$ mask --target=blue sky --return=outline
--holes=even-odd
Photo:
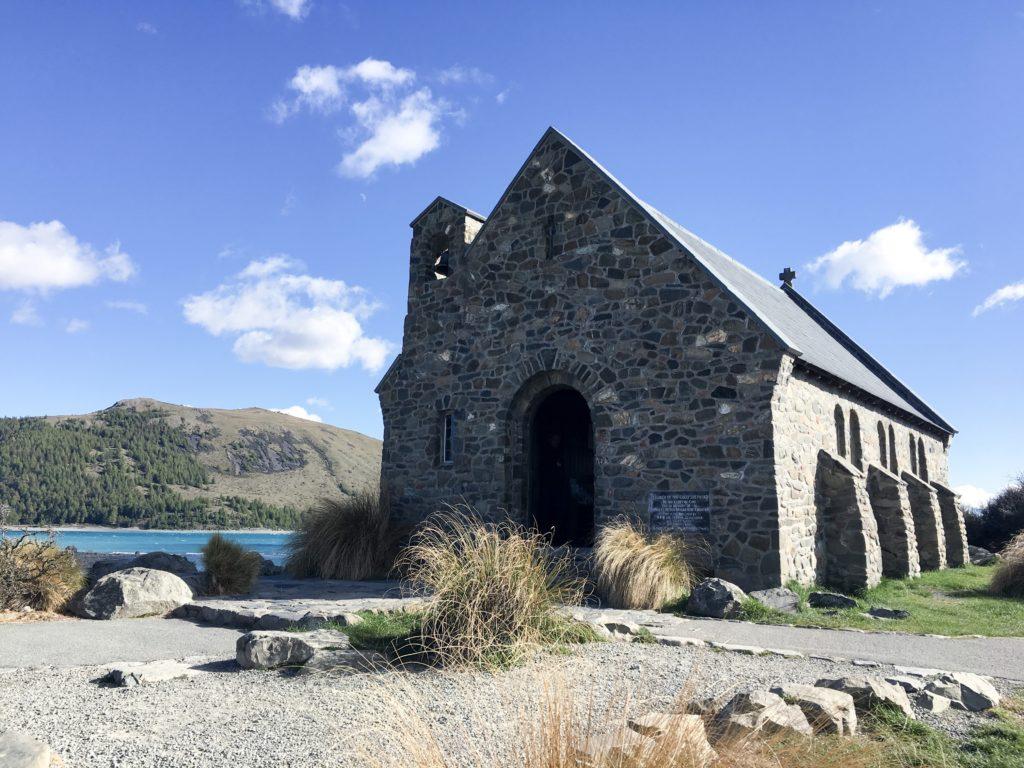
[[[577,141],[639,195],[766,277],[794,265],[798,288],[959,428],[952,455],[952,483],[995,491],[1024,469],[1024,355],[1024,2],[730,3],[344,3],[328,0],[67,3],[9,0],[0,7],[0,312],[0,414],[84,413],[134,395],[209,407],[301,407],[325,421],[379,436],[382,425],[373,387],[402,340],[410,220],[438,193],[486,214],[544,129],[553,124]]]

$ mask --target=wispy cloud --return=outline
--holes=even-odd
[[[111,309],[121,310],[144,315],[148,313],[148,309],[147,305],[141,302],[125,300],[106,301],[106,306]]]
[[[421,83],[414,71],[380,59],[369,58],[350,66],[323,65],[299,67],[287,84],[289,95],[274,102],[268,112],[272,120],[282,123],[301,112],[328,116],[346,110],[351,121],[338,132],[355,146],[344,154],[336,169],[343,177],[370,178],[382,167],[398,167],[412,163],[441,146],[442,129],[447,122],[461,123],[466,113],[448,100]],[[490,75],[477,68],[460,66],[449,67],[428,80],[442,87],[459,84],[488,85],[494,80]]]
[[[994,496],[995,494],[973,485],[967,484],[956,486],[953,490],[960,495],[962,504],[967,507],[977,509],[984,507]]]
[[[60,221],[31,223],[26,226],[7,221],[0,221],[0,289],[42,293],[94,284],[102,280],[127,281],[137,269],[129,255],[121,251],[119,242],[109,245],[101,256],[90,244],[81,242],[69,232]]]
[[[154,35],[158,34],[158,29],[152,23],[145,21],[139,21],[136,26],[136,30],[141,33],[149,35]]]
[[[914,221],[907,219],[877,230],[864,239],[845,242],[806,266],[812,274],[819,274],[826,287],[837,289],[848,283],[855,289],[884,298],[897,288],[904,286],[922,286],[934,281],[950,279],[966,267],[966,262],[958,258],[960,251],[959,247],[929,249],[925,246],[922,232]]]
[[[289,191],[287,194],[280,210],[280,216],[289,216],[296,207],[298,200],[294,191]]]
[[[1024,281],[1004,286],[993,292],[980,304],[974,308],[972,315],[976,316],[995,308],[1013,302],[1024,300]]]
[[[498,105],[503,105],[507,99],[509,94],[509,89],[504,89],[495,95],[495,100]]]
[[[323,423],[323,418],[317,414],[309,412],[302,405],[295,405],[285,408],[275,408],[270,410],[275,412],[284,414],[298,418],[320,423]]]
[[[74,318],[69,320],[65,327],[65,331],[69,334],[79,334],[89,329],[90,323],[84,319]]]
[[[183,301],[186,321],[200,326],[213,335],[234,337],[233,352],[241,361],[294,369],[318,368],[329,370],[358,365],[369,371],[379,371],[394,346],[385,340],[368,336],[361,325],[378,307],[361,288],[339,281],[301,274],[296,262],[284,256],[276,256],[260,261],[254,261],[233,278],[210,291],[188,297]]]
[[[10,322],[17,325],[34,326],[39,326],[43,325],[43,321],[35,304],[30,301],[25,301],[16,307],[12,313],[10,318]]]
[[[262,12],[269,8],[286,16],[295,21],[300,21],[307,17],[312,7],[312,0],[239,0],[241,5],[257,12]]]
[[[331,408],[330,400],[322,397],[312,396],[305,399],[306,404],[312,406],[316,407]]]

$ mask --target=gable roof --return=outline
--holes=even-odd
[[[555,135],[584,157],[619,191],[645,212],[664,233],[708,272],[721,286],[754,315],[798,362],[848,384],[948,434],[956,431],[918,396],[791,287],[780,288],[722,252],[639,198],[572,140],[552,127],[544,135]]]
[[[444,197],[439,195],[418,214],[410,223],[409,227],[414,227],[419,220],[433,209],[438,203],[445,204],[479,221],[484,222],[486,217],[472,210],[458,204]]]

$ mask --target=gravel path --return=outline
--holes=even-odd
[[[223,657],[232,653],[238,630],[195,624],[184,620],[152,618],[111,621],[97,621],[81,620],[11,624],[0,624],[0,668],[41,667],[73,667],[104,664],[116,661],[141,661],[204,656]]]
[[[193,678],[125,689],[100,687],[95,681],[104,670],[94,667],[0,672],[0,724],[24,730],[49,743],[68,764],[81,768],[178,768],[350,766],[368,764],[358,756],[367,749],[387,767],[408,765],[395,738],[429,746],[434,740],[462,766],[498,765],[502,748],[538,722],[545,688],[578,686],[575,696],[604,722],[620,722],[624,716],[670,705],[682,693],[694,698],[759,688],[786,681],[812,682],[820,676],[863,673],[862,669],[845,664],[632,644],[609,643],[589,645],[567,657],[546,656],[537,663],[499,675],[436,672],[298,676],[274,672],[240,671],[228,660],[206,664],[207,672]],[[935,720],[952,733],[962,732],[979,716],[949,712]]]

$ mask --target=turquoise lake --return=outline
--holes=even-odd
[[[109,529],[105,530],[62,530],[56,532],[57,542],[60,547],[73,546],[83,552],[126,553],[161,551],[184,555],[195,561],[200,561],[200,550],[214,531],[140,530]],[[279,564],[284,562],[284,547],[289,534],[274,532],[221,532],[223,536]],[[8,535],[19,533],[16,529],[11,529]],[[34,535],[45,536],[45,532]]]

